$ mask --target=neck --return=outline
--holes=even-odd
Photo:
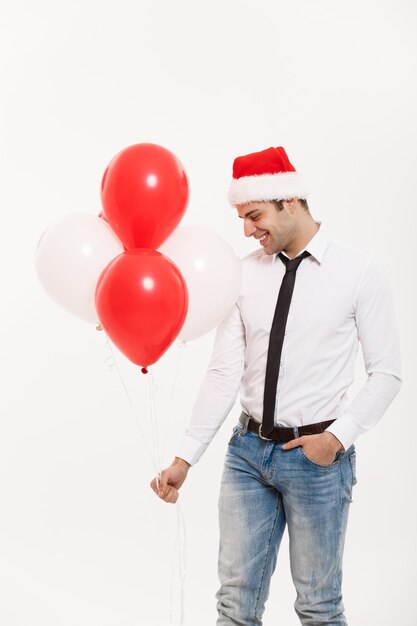
[[[318,231],[321,226],[311,219],[303,225],[300,231],[289,244],[284,250],[284,251],[290,259],[295,258],[307,245]]]

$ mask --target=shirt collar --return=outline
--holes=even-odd
[[[303,252],[303,251],[307,251],[321,264],[323,260],[326,250],[331,240],[327,231],[327,230],[319,220],[314,222],[319,225],[319,229],[308,243],[304,249],[299,252],[297,256]],[[274,253],[274,261],[278,255]],[[287,256],[285,252],[281,253]]]

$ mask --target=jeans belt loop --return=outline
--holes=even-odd
[[[240,434],[242,435],[242,436],[246,434],[250,416],[246,414],[243,410],[239,418],[239,422],[241,423],[243,427]]]

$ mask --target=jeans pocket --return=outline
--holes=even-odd
[[[329,464],[321,464],[309,458],[304,451],[303,446],[299,446],[302,455],[307,462],[317,467],[322,468],[331,468],[339,463],[339,459],[340,453],[338,452],[335,457],[333,461]]]

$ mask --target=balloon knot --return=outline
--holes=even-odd
[[[147,374],[148,373],[148,369],[146,367],[142,367],[141,370],[141,371],[143,374]]]

